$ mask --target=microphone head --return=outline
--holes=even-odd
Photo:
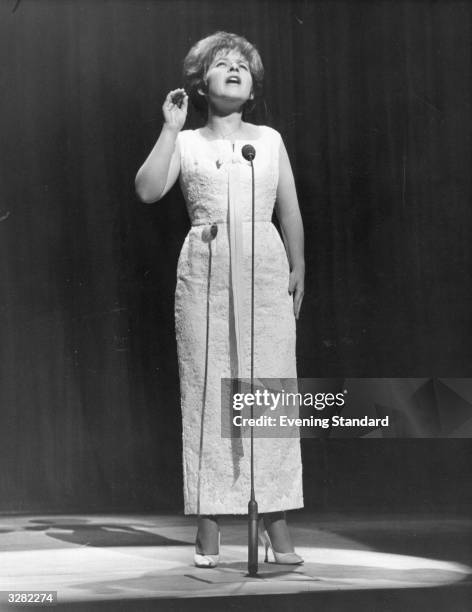
[[[247,144],[243,146],[241,151],[244,158],[248,161],[253,161],[256,155],[256,153],[255,149],[252,145],[248,144]]]

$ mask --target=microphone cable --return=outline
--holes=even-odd
[[[198,470],[197,493],[197,514],[200,515],[201,472],[203,448],[204,424],[208,379],[209,336],[210,328],[210,294],[212,266],[212,242],[216,237],[218,230],[218,226],[214,223],[210,226],[209,235],[205,233],[204,241],[208,241],[208,247],[209,251],[207,283],[206,310],[206,328],[205,351],[204,380],[203,387],[200,432],[199,457]]]

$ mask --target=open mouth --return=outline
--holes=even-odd
[[[240,84],[241,82],[241,80],[239,76],[233,75],[226,79],[226,83]]]

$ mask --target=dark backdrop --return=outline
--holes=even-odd
[[[181,434],[173,312],[176,260],[189,223],[178,187],[157,205],[141,205],[134,196],[133,177],[160,133],[162,102],[168,90],[180,86],[181,61],[192,42],[220,28],[243,34],[259,47],[267,70],[265,98],[251,120],[273,126],[283,134],[294,168],[306,232],[307,290],[298,330],[299,375],[307,377],[350,376],[471,376],[471,79],[471,4],[466,2],[237,1],[35,0],[2,1],[0,23],[1,83],[0,269],[2,274],[0,314],[1,350],[0,510],[87,510],[104,509],[181,510]],[[307,508],[330,511],[345,508],[454,510],[470,508],[471,443],[466,440],[373,440],[305,441],[303,446]],[[199,117],[192,114],[187,126],[197,127]]]

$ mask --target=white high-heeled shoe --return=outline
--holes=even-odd
[[[216,567],[219,561],[219,552],[216,554],[202,554],[195,551],[194,558],[194,562],[196,567],[203,568],[211,568]],[[218,531],[218,552],[220,549],[220,545],[221,533],[222,532]]]
[[[281,553],[274,550],[269,536],[267,531],[261,527],[259,527],[259,537],[261,542],[264,546],[265,550],[265,555],[264,562],[268,563],[268,553],[269,547],[272,552],[274,563],[279,564],[287,564],[300,565],[304,563],[304,559],[300,556],[294,552]]]

